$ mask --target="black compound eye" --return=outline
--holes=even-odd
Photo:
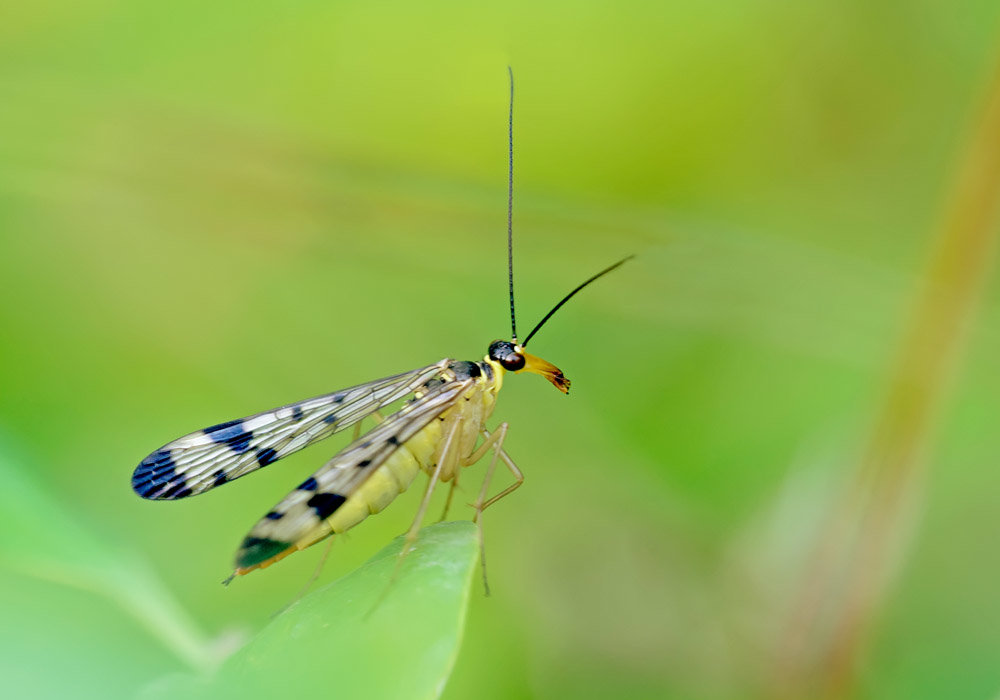
[[[500,360],[501,365],[508,371],[517,371],[521,369],[525,366],[525,356],[513,352]]]

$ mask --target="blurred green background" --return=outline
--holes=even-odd
[[[188,666],[173,647],[141,622],[148,595],[188,637],[259,628],[303,586],[320,557],[319,547],[222,588],[235,546],[259,516],[345,442],[335,439],[219,492],[176,503],[142,502],[128,486],[133,466],[159,444],[204,426],[448,357],[478,359],[492,339],[508,335],[505,257],[507,63],[516,71],[515,255],[519,318],[525,331],[571,286],[628,252],[638,259],[574,299],[531,344],[574,380],[569,398],[535,377],[508,380],[494,418],[512,423],[507,447],[527,476],[524,488],[487,513],[486,532],[493,597],[476,594],[447,698],[724,698],[780,696],[788,657],[809,656],[824,634],[792,634],[811,585],[808,571],[884,392],[884,381],[955,167],[998,51],[1000,4],[986,0],[959,3],[751,0],[692,3],[110,2],[7,4],[0,26],[0,504],[8,521],[0,548],[0,668],[11,697],[133,697]],[[858,698],[989,698],[1000,692],[998,396],[1000,388],[1000,288],[992,283],[911,515],[911,535],[890,551],[897,577],[859,654]],[[334,545],[320,581],[331,581],[355,568],[409,524],[419,496],[417,489]]]

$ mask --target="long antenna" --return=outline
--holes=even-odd
[[[526,346],[535,333],[553,316],[556,311],[564,305],[567,301],[584,288],[599,278],[617,268],[630,259],[635,255],[630,255],[597,273],[582,283],[568,294],[550,310],[528,335],[521,345],[522,347]]]
[[[517,341],[514,300],[512,246],[512,215],[513,193],[513,115],[514,93],[514,82],[512,68],[508,66],[510,89],[508,131],[508,210],[507,215],[508,273],[510,308],[512,331],[512,340],[516,345]]]

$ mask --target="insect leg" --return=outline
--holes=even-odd
[[[494,455],[490,463],[479,497],[473,506],[477,512],[477,517],[486,508],[515,490],[524,482],[523,474],[511,458],[502,448],[508,428],[507,422],[501,424],[495,432],[491,434],[485,428],[480,431],[485,438],[482,445],[476,450],[463,463],[467,466],[481,459],[487,450],[494,448]],[[498,456],[514,476],[515,482],[493,497],[485,499]]]
[[[455,475],[448,493],[442,514],[439,522],[443,522],[446,518],[450,508],[455,491],[458,485],[459,477],[461,473],[461,470],[456,470]]]
[[[272,619],[285,612],[296,603],[303,598],[319,577],[331,551],[334,538],[328,537],[326,546],[320,559],[308,581],[290,601],[282,608],[270,615]]]
[[[359,420],[355,425],[353,431],[352,442],[355,442],[360,438],[363,421]],[[370,415],[376,421],[376,425],[382,423],[385,419],[378,410],[374,410]]]
[[[452,458],[454,439],[461,424],[459,415],[454,419],[450,420],[445,429],[445,435],[441,453],[427,486],[416,517],[406,535],[392,576],[384,591],[378,598],[368,614],[374,611],[381,603],[387,595],[400,570],[403,561],[409,552],[418,535],[423,518],[445,462]]]
[[[487,574],[485,554],[485,544],[482,517],[483,510],[489,505],[512,492],[523,483],[523,474],[502,447],[508,428],[507,422],[501,424],[495,432],[491,434],[484,428],[480,429],[484,439],[483,444],[464,461],[469,465],[482,457],[488,449],[492,448],[494,452],[487,470],[479,495],[473,506],[475,513],[473,521],[477,524],[480,548],[480,556],[485,593],[489,596],[490,592]],[[502,459],[515,478],[515,483],[505,489],[500,493],[489,499],[485,499],[495,468],[498,457]]]
[[[445,429],[445,435],[441,452],[434,470],[430,478],[417,514],[406,536],[403,549],[400,554],[400,561],[408,553],[412,545],[416,540],[427,508],[432,494],[445,464],[449,460],[453,458],[453,451],[454,439],[461,424],[461,420],[455,417]]]

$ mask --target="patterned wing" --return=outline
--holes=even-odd
[[[261,468],[356,423],[376,410],[413,392],[442,371],[451,360],[446,359],[436,364],[302,401],[240,419],[209,427],[168,443],[145,458],[135,469],[131,486],[142,497],[152,499],[177,499],[204,492]]]
[[[236,559],[237,573],[244,573],[290,553],[303,538],[314,533],[397,449],[454,404],[473,383],[470,378],[459,379],[451,372],[446,372],[428,385],[426,392],[407,404],[338,454],[289,494],[255,525],[242,543]]]

